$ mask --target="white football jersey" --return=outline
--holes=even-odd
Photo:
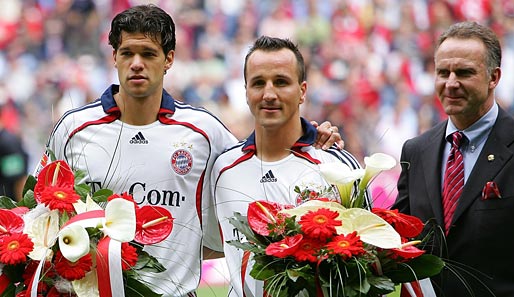
[[[129,125],[119,120],[120,113],[113,97],[119,87],[114,85],[105,91],[99,100],[68,112],[58,121],[50,137],[47,149],[55,154],[56,158],[66,160],[73,169],[79,169],[86,172],[85,182],[89,183],[94,189],[107,188],[117,193],[127,192],[133,196],[137,204],[165,206],[174,218],[173,230],[168,238],[157,244],[145,247],[146,251],[157,258],[166,268],[166,272],[159,274],[151,274],[147,279],[152,288],[165,296],[192,296],[200,281],[202,250],[202,239],[207,247],[213,245],[205,243],[202,234],[204,223],[217,225],[208,184],[213,163],[225,148],[232,146],[238,141],[219,120],[205,110],[176,101],[164,90],[158,121],[144,126]]]
[[[305,133],[296,143],[292,149],[292,153],[282,160],[274,162],[264,162],[255,155],[255,137],[253,133],[248,139],[225,152],[218,158],[213,168],[212,181],[217,214],[222,229],[223,241],[237,240],[244,241],[244,235],[240,234],[228,220],[236,212],[246,216],[249,203],[258,200],[266,200],[295,206],[298,194],[294,190],[296,185],[302,189],[320,190],[330,185],[321,176],[317,164],[321,163],[342,161],[353,169],[360,168],[358,161],[348,152],[332,148],[326,151],[316,149],[312,146],[316,136],[316,129],[302,118],[302,123]],[[248,297],[263,297],[263,282],[253,279],[249,274],[252,266],[251,255],[229,244],[225,243],[223,247],[230,275],[230,285],[229,296]]]

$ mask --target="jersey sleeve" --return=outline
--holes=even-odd
[[[46,145],[45,150],[41,158],[33,172],[33,175],[36,176],[43,167],[49,162],[53,160],[65,160],[64,148],[70,134],[70,123],[63,118],[61,118],[54,128],[50,135]]]
[[[223,252],[223,242],[219,225],[216,214],[214,194],[214,181],[217,175],[213,170],[214,162],[225,149],[232,146],[237,143],[237,139],[224,126],[220,124],[218,129],[213,130],[211,134],[214,138],[212,141],[212,149],[211,158],[207,172],[205,181],[204,194],[202,201],[202,221],[204,246],[205,246],[215,251]]]

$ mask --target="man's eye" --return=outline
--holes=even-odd
[[[275,83],[276,86],[284,86],[288,85],[288,81],[283,79],[278,79],[280,80],[276,80]]]

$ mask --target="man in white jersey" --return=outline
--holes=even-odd
[[[225,152],[217,159],[213,167],[212,182],[217,214],[221,227],[223,240],[245,240],[228,220],[236,211],[246,216],[248,204],[256,200],[267,200],[287,204],[295,204],[297,195],[294,191],[295,186],[317,190],[330,186],[321,176],[317,163],[342,161],[354,169],[360,168],[358,161],[349,153],[334,147],[325,151],[313,148],[317,133],[315,128],[300,116],[300,106],[305,100],[307,88],[304,60],[297,47],[290,40],[263,36],[256,41],[245,58],[244,74],[247,102],[255,120],[255,130],[251,136]],[[249,274],[251,267],[250,254],[228,244],[224,244],[223,248],[230,273],[230,285],[229,296],[249,297],[254,296],[263,297],[263,282],[253,279]]]
[[[54,153],[57,159],[66,160],[73,169],[80,169],[87,173],[85,179],[94,189],[108,188],[118,193],[129,192],[139,205],[157,205],[167,207],[175,218],[173,231],[164,242],[144,248],[155,257],[166,267],[166,272],[147,278],[148,285],[157,292],[166,296],[194,296],[200,280],[201,259],[209,255],[201,247],[211,247],[210,238],[202,236],[204,225],[217,225],[208,184],[213,163],[224,149],[235,144],[237,140],[218,119],[205,110],[181,103],[173,99],[163,88],[164,73],[173,65],[175,45],[175,26],[171,17],[161,9],[152,5],[143,5],[133,7],[117,15],[112,21],[109,42],[113,47],[113,56],[120,84],[110,86],[97,101],[65,113],[55,126],[47,145],[47,154]],[[340,137],[335,126],[333,135],[327,127],[329,123],[324,123],[324,135],[318,141],[332,143]],[[39,168],[45,164],[45,156]]]

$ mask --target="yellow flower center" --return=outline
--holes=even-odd
[[[282,243],[281,245],[280,243],[280,247],[283,248],[288,248],[290,247],[286,244]]]
[[[343,247],[341,248],[345,248],[349,246],[350,246],[349,242],[345,240],[342,240],[338,242],[338,246]]]
[[[65,199],[66,197],[66,193],[62,191],[57,191],[55,192],[54,193],[54,197],[58,198],[59,199]]]
[[[323,224],[327,222],[327,217],[323,215],[316,215],[314,218],[314,222],[318,224]]]
[[[65,244],[70,244],[71,243],[71,239],[69,237],[65,237],[64,236],[63,241]]]
[[[14,250],[18,249],[20,245],[18,241],[11,241],[8,245],[8,250]]]

